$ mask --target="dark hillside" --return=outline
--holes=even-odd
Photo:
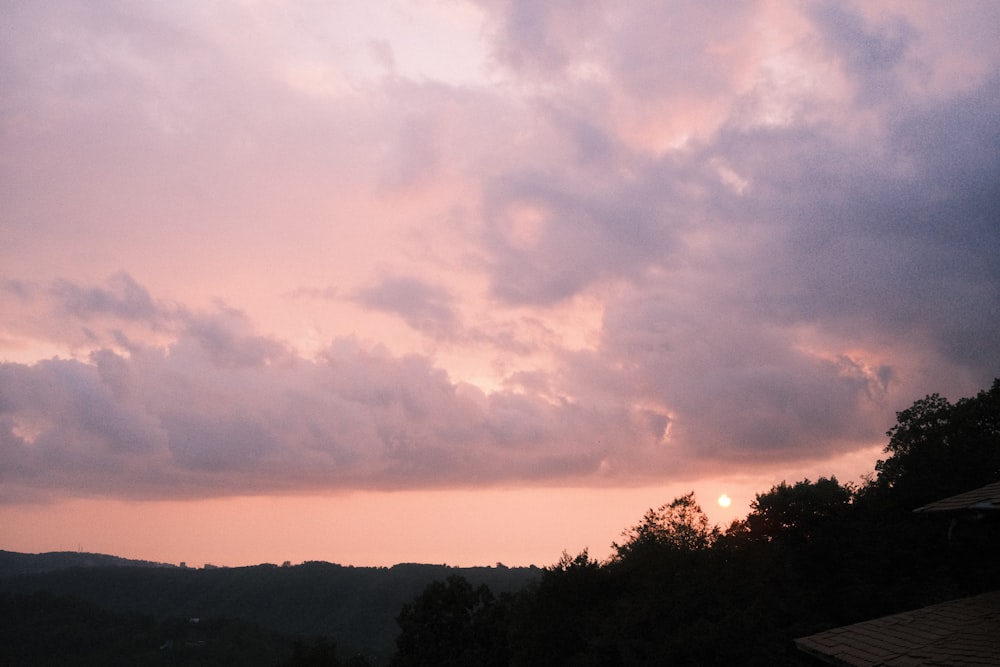
[[[207,667],[235,665],[246,667],[274,667],[288,663],[296,646],[293,640],[244,621],[222,619],[195,622],[191,619],[154,619],[147,615],[109,611],[75,598],[35,593],[30,595],[0,595],[0,665],[7,667],[36,667],[72,665],[78,667],[188,666]]]
[[[252,622],[270,630],[294,636],[327,636],[348,651],[385,656],[392,654],[398,628],[395,619],[403,605],[432,582],[456,573],[499,592],[516,591],[540,576],[540,569],[495,567],[457,568],[440,565],[403,564],[388,568],[351,567],[322,562],[311,562],[289,567],[270,565],[234,568],[200,569],[132,567],[81,567],[0,577],[0,592],[26,594],[42,591],[57,595],[67,595],[118,613],[141,613],[156,618],[228,618]]]
[[[124,566],[129,567],[152,567],[173,568],[177,566],[168,564],[128,559],[110,555],[78,552],[52,552],[37,554],[20,553],[0,550],[0,578],[20,574],[40,573],[73,568],[106,567]]]

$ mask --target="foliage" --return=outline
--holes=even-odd
[[[273,667],[289,655],[291,640],[276,633],[264,630],[250,623],[221,619],[193,622],[189,619],[157,619],[141,614],[113,612],[74,598],[43,593],[28,595],[0,595],[0,664],[41,666],[70,664],[83,666],[186,665],[205,667],[235,665]]]
[[[341,655],[366,655],[370,661],[387,661],[394,652],[398,627],[395,619],[401,607],[433,581],[444,579],[451,574],[460,574],[476,585],[487,584],[496,594],[517,590],[541,575],[540,568],[449,567],[444,565],[401,564],[390,568],[350,567],[322,562],[311,562],[289,567],[270,565],[234,568],[203,569],[116,567],[75,568],[0,577],[0,592],[29,594],[38,590],[76,597],[117,613],[144,613],[156,619],[198,617],[240,619],[292,637],[328,637],[336,642]],[[18,560],[44,558],[47,564],[51,558],[21,554]],[[18,562],[18,568],[22,570],[31,563]]]
[[[506,613],[505,604],[496,599],[485,584],[475,588],[463,577],[451,574],[444,582],[433,582],[412,602],[404,605],[397,620],[402,631],[396,641],[398,649],[393,664],[399,667],[430,665],[442,667],[486,667],[508,664],[508,648],[503,624]]]
[[[806,479],[790,485],[783,481],[766,493],[758,494],[751,504],[751,511],[745,520],[746,532],[751,539],[762,539],[768,541],[782,538],[809,541],[831,521],[845,516],[852,499],[853,492],[851,486],[842,486],[835,477],[827,478],[821,477],[815,483]]]
[[[621,545],[613,543],[617,558],[621,560],[639,552],[654,550],[698,551],[710,547],[719,536],[719,528],[710,526],[707,516],[697,503],[693,491],[655,509],[649,509],[639,524],[624,531],[625,542]]]
[[[600,649],[591,641],[599,637],[602,625],[608,614],[612,596],[608,586],[610,582],[607,570],[584,550],[574,557],[564,551],[558,562],[544,571],[540,579],[520,593],[514,602],[509,631],[511,642],[511,665],[559,664],[563,661],[585,664],[584,657],[600,657]]]
[[[961,399],[954,404],[937,394],[928,395],[897,415],[897,424],[888,431],[889,441],[884,451],[889,456],[876,464],[877,476],[868,492],[883,500],[893,500],[901,509],[910,508],[1000,479],[1000,379],[996,379],[989,390],[980,391],[975,397]]]
[[[296,641],[293,646],[291,658],[286,662],[282,663],[282,667],[370,667],[368,660],[360,655],[356,655],[341,659],[337,644],[325,638],[318,638],[312,644],[301,641]]]

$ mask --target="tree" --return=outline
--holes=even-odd
[[[299,641],[294,644],[292,657],[285,663],[284,667],[342,667],[338,655],[336,644],[323,638],[319,638],[311,646]]]
[[[617,559],[621,560],[637,553],[652,549],[691,552],[709,548],[719,536],[719,529],[715,526],[710,527],[707,516],[696,502],[694,492],[691,492],[655,509],[649,509],[640,523],[621,533],[626,539],[623,544],[612,543]]]
[[[619,593],[610,578],[608,570],[598,561],[590,557],[587,549],[572,557],[565,550],[556,565],[545,568],[539,581],[522,591],[517,597],[510,620],[510,633],[512,650],[511,665],[517,666],[544,665],[561,665],[614,664],[609,661],[596,659],[601,656],[600,641],[603,626],[611,612],[611,603]]]
[[[877,477],[864,492],[894,499],[894,505],[905,511],[934,500],[976,488],[1000,479],[1000,379],[996,379],[989,390],[980,391],[975,397],[961,399],[954,404],[937,394],[928,395],[897,415],[897,423],[887,433],[890,439],[884,451],[889,456],[876,464]]]
[[[751,539],[762,539],[766,541],[787,538],[809,541],[823,525],[833,519],[843,517],[852,499],[851,486],[841,485],[834,476],[829,478],[820,477],[815,483],[807,479],[788,485],[785,481],[773,487],[768,492],[756,495],[744,525]]]
[[[475,589],[462,575],[450,575],[445,582],[433,581],[413,602],[405,604],[397,619],[401,632],[397,639],[397,651],[393,664],[399,667],[413,667],[427,665],[450,667],[507,665],[509,652],[506,640],[505,609],[485,584]]]

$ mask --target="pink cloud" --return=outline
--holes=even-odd
[[[959,396],[985,386],[1000,369],[994,338],[998,323],[998,46],[989,26],[991,4],[886,3],[856,7],[830,3],[655,4],[487,2],[468,10],[483,21],[427,22],[459,31],[470,62],[404,62],[413,43],[373,13],[305,6],[141,7],[74,3],[18,4],[0,10],[10,38],[0,41],[0,74],[7,83],[0,121],[0,183],[4,205],[0,251],[0,426],[6,494],[172,497],[345,488],[437,488],[484,484],[627,484],[769,463],[830,459],[877,444],[898,409],[932,390]],[[356,40],[337,28],[361,16],[373,21]]]

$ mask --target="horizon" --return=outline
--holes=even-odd
[[[206,563],[222,567],[239,567],[270,563],[321,561],[356,567],[385,567],[405,563],[442,564],[458,567],[488,567],[500,562],[509,567],[546,567],[556,563],[563,552],[575,555],[586,549],[592,557],[605,560],[626,529],[638,523],[646,510],[663,505],[692,490],[711,523],[724,530],[734,520],[744,519],[756,494],[768,492],[774,484],[834,476],[842,483],[857,483],[868,470],[851,473],[874,455],[870,450],[826,464],[828,471],[809,466],[791,470],[793,478],[772,481],[767,476],[695,483],[680,482],[669,488],[654,486],[625,489],[563,488],[515,488],[480,490],[470,498],[468,491],[366,493],[348,492],[324,496],[219,498],[211,500],[133,502],[117,500],[72,501],[57,514],[47,513],[45,504],[34,506],[34,511],[18,510],[15,523],[0,506],[0,525],[4,525],[4,550],[33,553],[78,551],[109,554],[133,559],[201,567]],[[107,539],[88,542],[81,536],[91,532],[86,521],[93,516],[120,523]],[[369,515],[393,517],[392,507],[408,506],[406,513],[396,513],[394,522],[374,530],[349,523],[350,516],[363,523]],[[543,510],[530,530],[507,519],[511,500],[521,504],[514,513],[520,515],[534,508]],[[191,509],[206,510],[191,548],[179,539],[188,528]],[[451,527],[469,525],[475,517],[481,520],[472,535],[481,546],[471,552],[460,547],[470,539],[469,531],[440,531],[441,523]],[[261,520],[261,511],[275,516],[265,516],[262,541],[254,540],[246,525]],[[359,516],[347,511],[336,511],[338,503],[364,507],[369,514]],[[332,534],[315,535],[325,516],[332,516]],[[40,543],[29,538],[35,532],[66,535],[53,541],[48,535]],[[288,541],[284,549],[269,546],[275,535]],[[725,493],[732,502],[728,507],[719,506],[717,498]],[[587,513],[570,512],[589,500]],[[114,550],[117,543],[137,551],[124,553]],[[150,545],[149,521],[155,522],[155,537]],[[353,539],[338,540],[338,529]],[[239,542],[227,544],[233,534]]]
[[[488,0],[111,4],[60,0],[0,7],[0,76],[5,83],[0,119],[0,528],[5,549],[39,552],[84,543],[163,562],[328,561],[363,566],[387,561],[545,565],[586,548],[597,558],[645,512],[691,490],[715,524],[744,516],[754,496],[783,481],[872,474],[895,415],[926,395],[971,397],[1000,375],[1000,41],[1000,3],[881,0],[856,4],[765,0],[715,7],[699,2],[563,5]]]

